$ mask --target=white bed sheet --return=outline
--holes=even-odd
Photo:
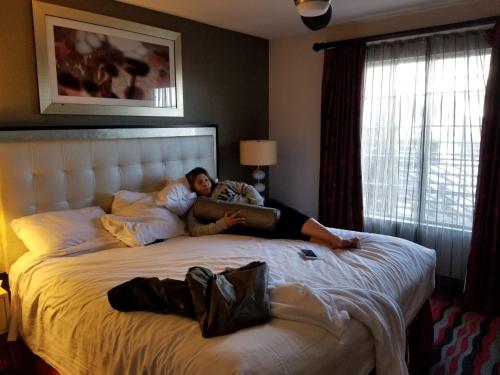
[[[366,374],[374,365],[374,345],[370,330],[352,318],[340,341],[320,326],[274,318],[267,324],[242,330],[230,335],[208,339],[202,338],[197,322],[183,317],[142,312],[120,313],[110,307],[106,294],[109,289],[136,276],[183,279],[187,270],[194,265],[204,266],[220,273],[226,266],[238,267],[255,260],[266,261],[269,266],[271,283],[301,283],[322,288],[337,287],[360,288],[385,293],[399,303],[408,325],[434,288],[435,252],[402,239],[365,233],[355,233],[361,240],[361,249],[332,251],[323,246],[307,242],[287,240],[267,240],[242,236],[220,235],[197,238],[180,237],[146,247],[113,249],[67,257],[39,259],[29,254],[22,256],[13,266],[9,275],[12,285],[14,314],[18,319],[21,334],[31,349],[63,374],[204,374],[209,373],[242,374]],[[299,248],[309,248],[316,252],[320,259],[306,262],[299,255]],[[344,236],[354,232],[333,230]]]

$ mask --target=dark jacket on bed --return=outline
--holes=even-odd
[[[267,286],[268,282],[268,268],[265,262],[253,262],[238,269],[226,269],[223,273],[215,274],[205,267],[193,267],[188,270],[185,281],[171,279],[145,278],[138,277],[117,286],[108,291],[108,299],[112,307],[120,311],[149,311],[162,314],[175,313],[197,319],[204,337],[211,337],[231,333],[239,329],[267,322],[270,318],[270,304]]]

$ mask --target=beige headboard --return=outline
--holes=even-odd
[[[161,189],[165,180],[181,177],[189,170],[197,166],[204,166],[212,176],[217,176],[216,126],[208,127],[104,129],[72,129],[0,131],[0,272],[8,271],[11,264],[27,249],[10,228],[11,219],[39,212],[69,209],[98,205],[109,211],[114,193],[123,189],[134,191],[153,191]]]

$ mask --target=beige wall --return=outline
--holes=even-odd
[[[269,108],[270,138],[278,141],[279,149],[278,164],[270,169],[271,186],[269,194],[273,197],[278,197],[284,202],[292,205],[310,215],[317,216],[318,210],[318,192],[319,188],[321,87],[323,60],[323,52],[314,52],[311,48],[314,42],[341,40],[414,29],[500,15],[500,0],[476,0],[464,5],[382,19],[353,22],[331,27],[315,33],[312,32],[304,36],[271,41],[269,55]]]

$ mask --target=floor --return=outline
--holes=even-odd
[[[431,303],[433,315],[434,338],[433,349],[429,374],[433,375],[456,374],[500,375],[500,316],[491,316],[468,310],[464,307],[460,296],[447,296],[434,294],[431,298]]]

